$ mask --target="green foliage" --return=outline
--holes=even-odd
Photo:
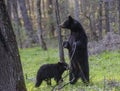
[[[89,57],[90,71],[90,84],[89,86],[85,86],[82,82],[81,80],[77,80],[79,81],[74,85],[70,85],[70,84],[64,87],[61,91],[120,91],[120,51],[115,51],[109,52],[107,51],[98,55],[94,55]],[[57,49],[48,49],[48,51],[43,51],[42,49],[38,48],[34,48],[30,49],[26,49],[20,50],[20,52],[22,63],[24,73],[26,84],[28,91],[51,91],[52,87],[46,85],[46,84],[44,81],[42,84],[39,88],[35,88],[34,86],[35,84],[35,80],[37,71],[41,65],[45,64],[46,63],[55,63],[59,61],[59,53]],[[68,75],[65,79],[63,84],[65,84],[67,81],[68,83]],[[52,86],[56,85],[55,84],[55,82],[53,79],[52,81]],[[65,72],[63,76],[64,77],[69,72]],[[67,55],[66,56],[66,61],[69,62]],[[67,54],[66,52],[65,54]]]

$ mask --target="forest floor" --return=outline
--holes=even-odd
[[[74,85],[67,84],[69,85],[67,85],[59,91],[120,91],[120,50],[116,50],[118,51],[114,51],[108,52],[110,51],[105,51],[99,54],[90,56],[89,58],[90,72],[90,82],[89,86],[85,86],[79,78],[78,82]],[[59,54],[58,49],[48,49],[48,51],[44,51],[41,49],[37,47],[38,48],[31,48],[20,50],[20,53],[22,64],[24,74],[26,85],[28,91],[51,91],[52,89],[52,87],[51,86],[47,86],[45,82],[43,82],[41,86],[38,88],[36,88],[34,87],[36,78],[36,74],[40,66],[46,63],[55,63],[59,61]],[[67,63],[69,63],[69,60],[67,50],[65,50],[65,58]],[[62,84],[64,84],[68,82],[69,77],[67,76]],[[52,81],[52,86],[56,85],[55,84],[54,78]],[[67,73],[68,75],[68,71],[66,71],[63,75],[63,78]]]

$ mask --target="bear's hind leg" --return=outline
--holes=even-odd
[[[89,84],[89,67],[87,66],[81,66],[82,68],[81,78],[82,80],[85,84]],[[85,67],[86,67],[86,68],[85,69]]]
[[[70,72],[69,77],[70,84],[75,84],[77,82],[78,78],[75,74],[74,72]]]

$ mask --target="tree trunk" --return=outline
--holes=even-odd
[[[59,6],[58,1],[59,0],[55,0],[55,5],[54,3],[55,7],[55,12],[56,16],[57,28],[58,35],[59,49],[59,53],[60,61],[64,62],[65,61],[64,57],[64,53],[62,43],[61,29],[59,26],[60,22]]]
[[[42,31],[41,27],[42,29],[41,22],[41,7],[40,9],[41,5],[41,0],[36,0],[36,7],[37,5],[36,10],[37,19],[38,29],[38,34],[39,42],[43,50],[47,50],[46,43],[45,43],[42,35]]]
[[[60,13],[61,21],[64,21],[66,17],[69,13],[69,7],[70,9],[69,5],[70,3],[69,2],[71,1],[67,0],[64,0],[60,3],[62,3],[60,6]],[[69,34],[68,30],[67,32],[65,28],[64,31],[65,32],[61,32],[65,34],[63,35],[64,37],[62,38],[67,39],[67,35]],[[54,6],[54,8],[55,8],[55,7]],[[54,13],[54,15],[55,15],[55,14]]]
[[[31,13],[30,18],[33,25],[33,27],[36,31],[36,11],[35,0],[29,0],[30,4],[30,11]]]
[[[23,73],[21,64],[20,60],[20,56],[19,56],[17,44],[15,38],[15,37],[12,26],[10,20],[10,19],[6,10],[6,9],[5,5],[4,0],[0,0],[0,91],[26,91],[26,89],[24,81]]]
[[[85,12],[86,9],[84,8],[86,7],[85,4],[85,0],[81,0],[81,12]]]
[[[112,7],[111,3],[114,3],[112,2],[114,1],[110,0],[108,2],[109,14],[108,12],[109,18],[109,20],[110,32],[113,32],[112,21],[113,18],[112,13]]]
[[[84,13],[88,10],[90,6],[90,2],[92,1],[88,0],[80,0],[80,5],[81,3],[80,7],[81,6],[80,8],[81,12],[85,12]]]
[[[16,32],[17,30],[16,36],[17,34],[18,44],[21,49],[22,48],[22,44],[21,31],[21,25],[20,20],[18,14],[18,9],[17,11],[18,7],[17,2],[16,0],[11,0],[11,3],[13,7],[13,12],[14,18],[15,24],[14,22],[15,28]]]
[[[92,40],[98,41],[98,35],[97,37],[95,26],[94,15],[93,14],[95,13],[93,13],[89,16],[90,26],[91,34]]]
[[[18,0],[20,7],[23,18],[25,28],[27,36],[28,36],[28,42],[29,42],[27,46],[31,46],[31,44],[36,42],[35,36],[33,30],[32,22],[31,22],[29,17],[27,11],[25,3],[25,0]]]
[[[30,0],[26,0],[26,5],[27,3],[26,7],[27,5],[28,14],[30,17],[31,20],[32,14],[30,6]],[[34,12],[34,11],[33,10],[33,12]]]
[[[53,7],[53,1],[51,0],[47,0],[47,7],[48,17],[48,21],[50,32],[49,31],[50,37],[54,37],[55,28],[54,25],[54,20]]]
[[[46,11],[45,6],[46,6],[45,4],[45,0],[41,0],[42,6],[42,11],[41,11],[43,16],[44,16],[45,19],[46,17]]]
[[[118,0],[118,5],[119,17],[119,36],[120,34],[120,0]]]
[[[99,4],[99,26],[98,24],[99,30],[99,38],[102,39],[102,1],[100,1]]]
[[[110,28],[109,19],[109,3],[107,2],[105,2],[105,12],[106,24],[106,32],[110,32]]]
[[[79,8],[79,0],[75,0],[75,8],[74,13],[75,19],[79,21],[79,17],[80,13]]]
[[[9,0],[7,0],[7,10],[10,18],[11,20],[11,1]]]

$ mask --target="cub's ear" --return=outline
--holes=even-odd
[[[59,61],[58,64],[61,64],[63,62]]]

